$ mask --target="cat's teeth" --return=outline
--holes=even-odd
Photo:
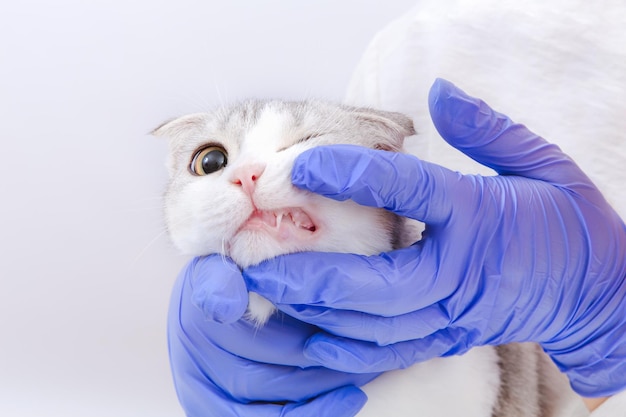
[[[283,218],[284,214],[283,212],[276,214],[276,228],[279,229]]]
[[[289,215],[291,221],[296,227],[300,227],[299,226],[298,222],[294,219],[293,213],[290,212]]]

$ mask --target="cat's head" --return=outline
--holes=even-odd
[[[154,135],[168,137],[170,142],[168,166],[170,180],[165,197],[165,217],[171,239],[182,252],[193,255],[220,253],[230,256],[237,264],[244,267],[281,254],[303,251],[327,251],[373,254],[393,249],[398,219],[384,210],[362,207],[350,201],[339,202],[295,188],[291,183],[291,169],[297,154],[319,145],[352,144],[390,151],[401,151],[404,137],[414,134],[411,120],[400,114],[319,102],[249,101],[210,113],[193,114],[170,121],[155,129]]]

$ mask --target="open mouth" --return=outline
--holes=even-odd
[[[264,228],[265,229],[273,229],[277,231],[281,231],[287,229],[293,229],[313,233],[317,230],[317,226],[308,214],[300,208],[285,208],[276,210],[255,210],[239,230]]]

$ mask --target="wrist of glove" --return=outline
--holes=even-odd
[[[285,312],[328,331],[309,338],[305,352],[308,358],[329,367],[350,372],[378,372],[402,367],[437,356],[459,354],[480,345],[528,341],[539,342],[569,379],[577,392],[586,396],[606,396],[626,388],[626,227],[586,175],[560,149],[447,82],[438,79],[429,96],[432,119],[443,138],[469,156],[499,173],[493,177],[462,175],[411,156],[348,146],[321,147],[301,154],[293,168],[292,179],[296,186],[339,200],[351,199],[360,204],[384,208],[427,224],[423,239],[410,247],[373,257],[339,254],[297,254],[281,257],[244,271],[249,288],[276,303]]]

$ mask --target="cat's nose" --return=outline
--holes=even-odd
[[[263,173],[266,165],[261,163],[251,163],[239,167],[235,169],[232,175],[231,182],[234,184],[242,187],[243,191],[250,195],[253,193],[257,182]]]

